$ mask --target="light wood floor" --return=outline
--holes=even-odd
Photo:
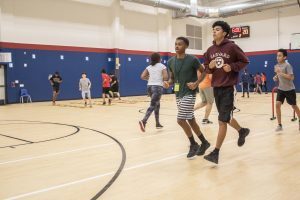
[[[300,134],[298,130],[298,121],[291,122],[292,110],[287,104],[283,105],[283,121],[284,131],[280,133],[274,132],[277,122],[270,120],[271,114],[271,95],[253,95],[249,98],[242,99],[238,93],[237,107],[242,110],[234,115],[242,126],[251,128],[250,135],[241,149],[237,145],[237,134],[233,129],[229,128],[228,134],[220,153],[219,166],[206,162],[201,156],[193,160],[185,159],[189,143],[183,132],[176,123],[176,111],[175,98],[172,94],[164,96],[161,103],[161,122],[165,128],[161,130],[155,130],[153,115],[149,120],[146,133],[141,133],[138,126],[138,121],[142,118],[150,100],[146,97],[131,97],[125,98],[120,102],[114,101],[112,106],[101,106],[101,100],[95,100],[93,108],[82,108],[82,101],[60,101],[58,106],[51,106],[49,102],[0,106],[0,199],[15,199],[56,200],[61,199],[80,200],[91,199],[102,190],[99,199],[116,200],[184,200],[193,199],[230,200],[234,199],[259,200],[300,200]],[[201,125],[202,130],[209,141],[214,144],[217,136],[217,114],[214,106],[211,117],[213,125]],[[196,111],[197,120],[200,124],[204,111]],[[116,178],[114,182],[109,182],[117,172],[121,173]],[[106,133],[119,141],[120,145],[115,141],[102,133]],[[122,169],[122,160],[126,162]],[[213,145],[208,152],[213,149]],[[125,149],[123,153],[121,147]]]

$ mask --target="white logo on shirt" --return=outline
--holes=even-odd
[[[216,57],[215,59],[216,63],[216,67],[218,68],[222,68],[224,64],[224,61],[222,57]]]

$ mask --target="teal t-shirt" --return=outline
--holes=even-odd
[[[201,65],[198,59],[194,56],[186,54],[185,58],[181,59],[177,59],[176,56],[173,57],[169,59],[167,65],[170,72],[171,73],[173,73],[174,79],[174,84],[177,83],[179,84],[179,91],[174,93],[177,95],[175,96],[181,98],[188,95],[195,95],[196,93],[196,88],[195,90],[191,90],[187,87],[187,83],[197,81],[198,77],[197,76],[197,71],[200,67]]]

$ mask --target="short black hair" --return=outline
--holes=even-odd
[[[59,75],[59,72],[57,71],[53,74]]]
[[[219,26],[222,27],[223,31],[227,33],[225,36],[226,37],[229,35],[230,31],[230,26],[227,22],[223,21],[217,21],[213,23],[212,28],[217,27],[215,26]]]
[[[106,70],[104,69],[102,69],[101,73],[106,73]]]
[[[280,49],[277,51],[282,53],[284,57],[287,57],[287,50],[283,49]]]
[[[176,40],[182,40],[187,46],[188,48],[189,44],[189,40],[185,37],[184,37],[180,36],[182,37],[177,37]]]
[[[158,63],[160,63],[161,59],[160,54],[158,53],[153,53],[153,55],[152,53],[150,57],[151,61],[151,65],[153,66]]]
[[[86,72],[83,72],[82,75],[85,74],[86,76]]]

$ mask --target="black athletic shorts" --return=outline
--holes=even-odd
[[[108,94],[109,96],[110,92],[109,94],[110,88],[103,88],[103,92],[104,94]]]
[[[230,87],[214,87],[214,93],[215,101],[217,108],[219,114],[218,119],[220,121],[229,123],[232,117],[234,106],[234,90],[233,86],[228,86]]]
[[[288,104],[291,105],[296,105],[296,94],[295,90],[283,91],[278,89],[277,94],[277,96],[276,101],[280,101],[283,105],[285,99],[286,99]]]
[[[54,92],[58,93],[60,89],[60,87],[54,86],[52,87]]]
[[[119,92],[119,87],[117,83],[112,86],[111,87],[111,91],[114,92]]]

